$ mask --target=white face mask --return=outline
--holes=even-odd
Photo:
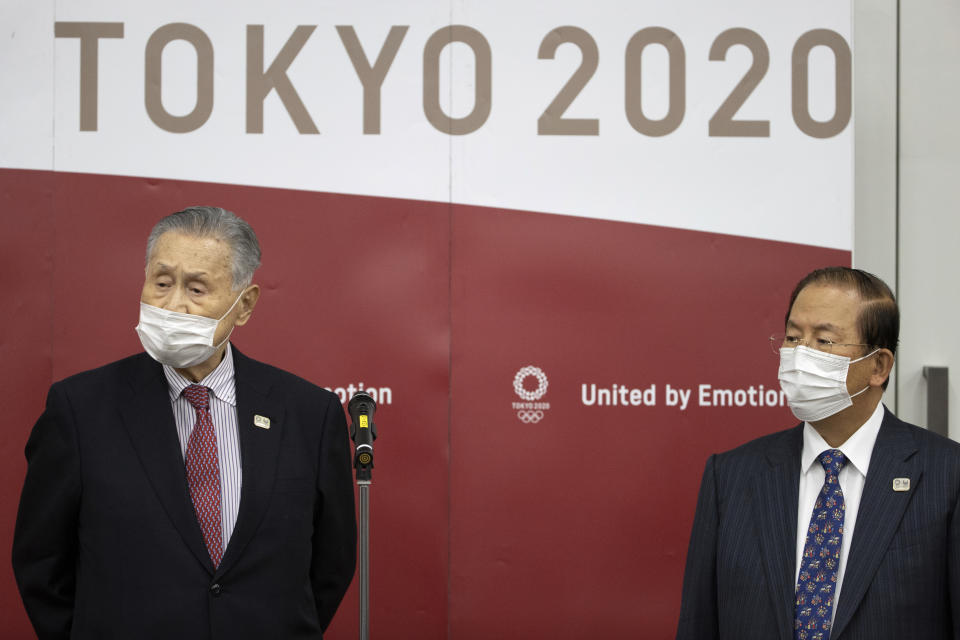
[[[827,418],[852,405],[852,398],[866,391],[869,386],[852,395],[847,390],[846,380],[849,366],[874,355],[878,349],[863,357],[853,360],[848,357],[822,352],[803,345],[792,348],[781,348],[780,357],[779,380],[793,414],[802,421],[813,422]]]
[[[229,338],[230,334],[218,345],[213,344],[215,333],[218,325],[234,308],[242,295],[241,293],[224,315],[217,319],[166,310],[141,302],[139,322],[135,329],[146,352],[158,362],[177,368],[187,368],[206,362]]]

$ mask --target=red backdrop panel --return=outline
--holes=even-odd
[[[447,414],[449,347],[449,210],[446,205],[202,183],[57,173],[0,171],[0,191],[4,198],[4,268],[0,272],[10,296],[2,311],[3,387],[14,417],[2,440],[4,482],[0,491],[3,544],[9,550],[17,500],[25,469],[22,451],[29,429],[42,410],[45,391],[50,382],[141,350],[135,331],[147,233],[160,216],[193,204],[215,204],[233,210],[252,224],[261,239],[264,263],[256,278],[264,290],[252,320],[232,337],[239,350],[330,388],[360,383],[392,389],[392,404],[380,404],[377,467],[371,492],[373,633],[396,638],[395,629],[415,629],[421,638],[446,635],[447,550]],[[3,637],[32,637],[7,563],[2,564],[0,579],[3,610],[14,612]],[[356,637],[358,603],[354,584],[326,636],[333,639]]]
[[[451,597],[451,638],[672,638],[675,632],[684,560],[700,477],[707,455],[795,422],[786,408],[694,407],[700,383],[722,388],[777,387],[777,360],[764,339],[782,328],[785,305],[793,285],[813,267],[849,262],[849,253],[730,236],[628,224],[457,206],[452,220]],[[527,365],[539,367],[549,380],[542,420],[523,423],[512,404],[521,400],[512,388],[516,372]],[[582,384],[646,389],[655,384],[655,406],[587,406],[582,399]],[[687,410],[666,406],[665,385],[693,389]],[[524,389],[538,387],[531,377]]]
[[[22,448],[49,382],[140,350],[135,332],[146,235],[158,217],[191,204],[218,204],[248,219],[260,235],[265,263],[257,278],[264,291],[252,321],[233,336],[238,349],[326,386],[391,387],[392,403],[381,403],[376,420],[381,431],[372,496],[372,635],[393,638],[526,638],[671,637],[676,620],[682,569],[700,474],[707,455],[793,422],[786,408],[697,407],[697,386],[776,388],[776,360],[762,339],[781,327],[787,296],[795,281],[816,265],[849,263],[850,253],[729,236],[576,218],[367,197],[177,181],[1,170],[2,280],[8,294],[0,315],[1,378],[11,426],[0,434],[4,481],[0,490],[0,541],[8,550],[24,468]],[[525,365],[541,367],[549,380],[542,420],[525,424],[517,418],[514,375]],[[582,401],[584,386],[656,389],[654,406],[589,406]],[[0,567],[0,603],[9,614],[4,637],[32,638],[8,565]],[[354,585],[327,635],[334,640],[356,636],[357,603]],[[666,405],[666,385],[693,390],[686,410]]]
[[[10,633],[12,638],[33,636],[20,603],[9,561],[17,503],[26,467],[23,451],[28,431],[43,405],[46,391],[51,379],[51,341],[52,207],[53,178],[50,174],[20,171],[0,171],[0,287],[4,292],[4,300],[0,308],[0,395],[3,404],[4,424],[0,432],[0,548],[5,559],[0,565],[0,608],[4,613],[3,634]]]

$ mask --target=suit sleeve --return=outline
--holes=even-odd
[[[56,639],[69,637],[73,614],[76,577],[77,531],[81,489],[79,477],[80,462],[75,428],[67,399],[59,386],[54,384],[48,395],[46,409],[33,428],[25,449],[28,467],[15,525],[12,562],[17,584],[28,615],[40,640]]]
[[[707,461],[701,484],[689,545],[683,584],[680,618],[676,638],[680,640],[710,640],[718,637],[716,549],[719,516],[715,474],[716,455],[712,455]]]
[[[953,640],[960,640],[960,495],[954,503],[947,544],[947,558],[949,601],[953,628],[952,633]]]
[[[311,578],[320,625],[324,630],[328,627],[353,577],[356,563],[356,522],[351,460],[346,422],[343,408],[335,398],[329,402],[323,422],[320,469],[318,476],[320,503],[315,515],[311,569]]]

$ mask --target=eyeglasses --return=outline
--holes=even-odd
[[[819,337],[810,339],[806,339],[790,335],[776,334],[769,337],[769,342],[771,349],[775,354],[779,355],[781,348],[794,348],[801,345],[827,353],[833,353],[834,351],[844,347],[870,347],[870,344],[854,343],[839,343],[826,338]]]

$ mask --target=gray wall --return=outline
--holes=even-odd
[[[960,374],[960,340],[956,339],[960,314],[960,295],[956,283],[960,270],[960,142],[960,5],[956,0],[925,0],[921,2],[899,2],[888,0],[854,0],[855,199],[854,265],[876,273],[896,288],[902,312],[901,343],[895,376],[884,402],[906,420],[925,425],[927,420],[927,385],[922,373],[924,366],[948,366],[955,381]],[[949,434],[960,441],[960,407],[955,382],[951,382],[948,396],[951,408]]]

